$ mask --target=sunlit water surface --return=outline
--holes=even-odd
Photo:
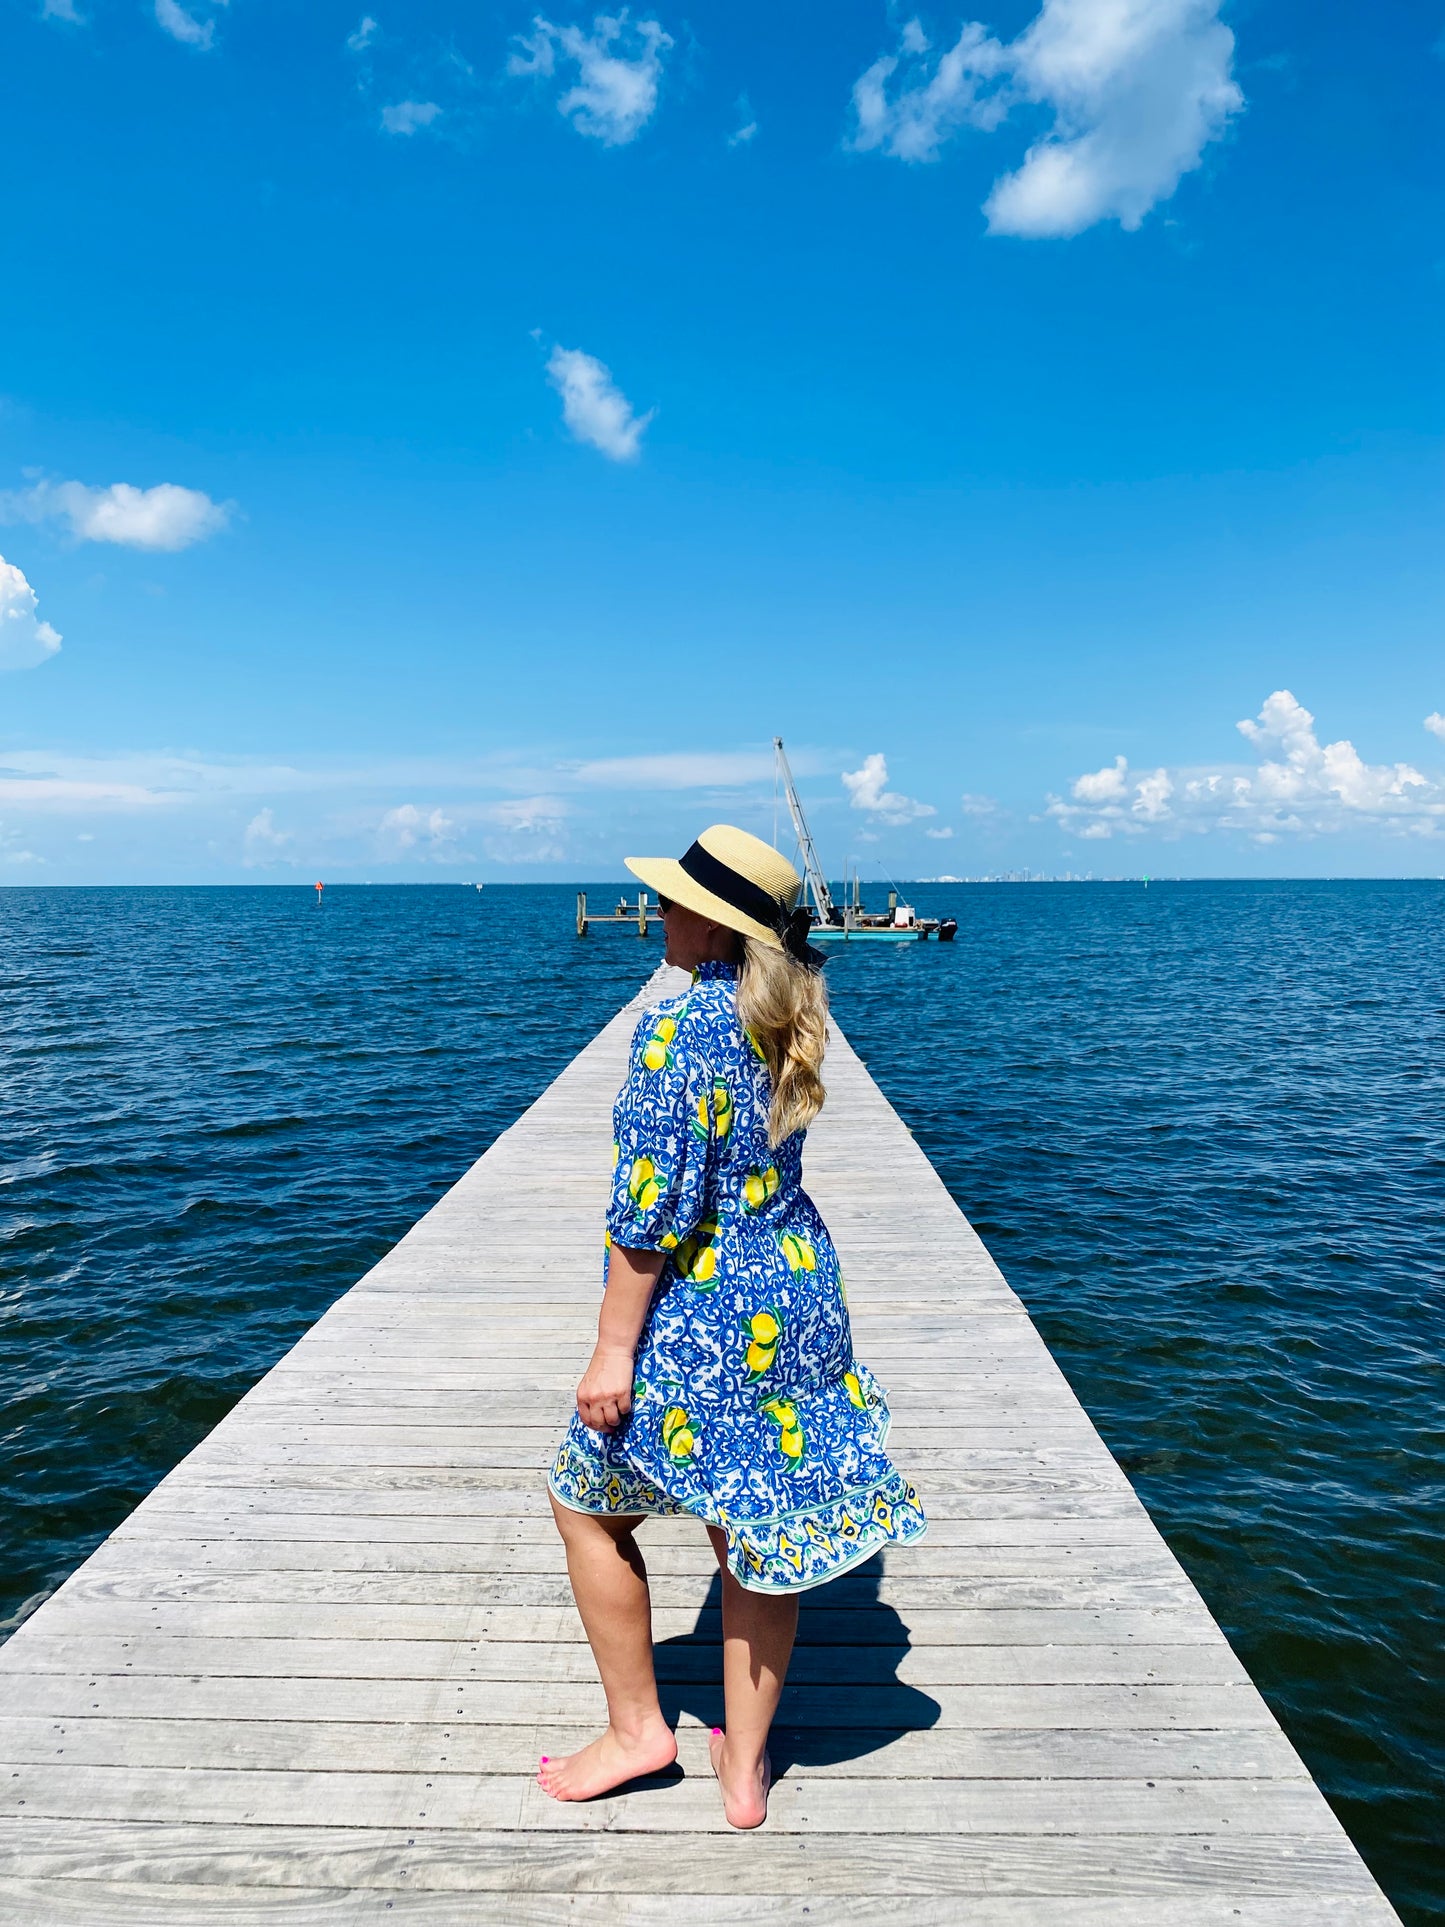
[[[836,1014],[1022,1296],[1094,1419],[1402,1913],[1410,1922],[1445,1921],[1439,1790],[1445,1777],[1445,1694],[1440,1669],[1445,1228],[1445,1005],[1440,966],[1445,887],[1426,883],[918,886],[918,905],[961,918],[954,946],[850,946],[828,966]],[[0,891],[0,1450],[6,1498],[0,1554],[0,1636],[59,1582],[262,1372],[437,1198],[635,989],[660,947],[618,927],[574,938],[570,888],[423,888],[243,889]]]

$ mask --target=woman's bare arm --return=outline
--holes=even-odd
[[[594,1431],[616,1430],[631,1410],[636,1348],[652,1295],[665,1262],[665,1253],[624,1248],[614,1243],[610,1249],[607,1284],[599,1317],[597,1344],[577,1391],[576,1404],[582,1423]]]

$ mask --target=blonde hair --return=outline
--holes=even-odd
[[[768,1124],[769,1143],[774,1146],[811,1123],[821,1109],[826,1095],[820,1072],[826,1046],[827,993],[821,976],[782,950],[744,937],[736,1003],[740,1022],[757,1047],[770,1073],[773,1089]]]

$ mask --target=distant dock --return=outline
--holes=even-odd
[[[612,1105],[637,1007],[619,1014],[395,1249],[335,1305],[0,1651],[0,1917],[11,1927],[325,1927],[328,1922],[686,1927],[765,1920],[803,1927],[1383,1927],[1394,1914],[970,1226],[846,1040],[835,1034],[828,1059],[829,1104],[807,1141],[806,1180],[838,1239],[861,1353],[892,1393],[892,1453],[927,1497],[930,1537],[805,1596],[795,1663],[774,1736],[779,1782],[760,1834],[729,1831],[707,1763],[706,1729],[720,1719],[717,1584],[706,1537],[692,1521],[649,1521],[641,1537],[653,1578],[663,1706],[678,1719],[683,1775],[586,1805],[555,1805],[532,1782],[539,1753],[565,1751],[599,1727],[604,1708],[549,1516],[542,1477],[595,1329]]]
[[[660,919],[660,908],[650,902],[646,892],[639,892],[635,905],[629,904],[625,897],[620,898],[615,911],[601,913],[589,912],[587,892],[578,890],[576,901],[576,935],[586,937],[592,924],[613,925],[634,925],[639,936],[647,937],[651,921]]]

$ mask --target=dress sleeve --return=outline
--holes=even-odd
[[[665,1013],[647,1012],[634,1037],[628,1075],[614,1110],[614,1172],[606,1225],[611,1241],[626,1248],[668,1252],[692,1234],[708,1211],[716,1137],[712,1077],[709,1067],[679,1036],[677,1018]]]

